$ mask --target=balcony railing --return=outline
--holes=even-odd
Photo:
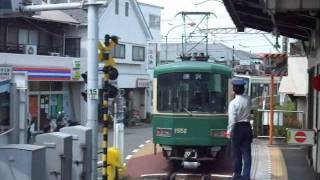
[[[71,55],[65,55],[62,46],[56,46],[52,47],[48,46],[42,46],[36,45],[37,49],[35,53],[35,54],[39,55],[58,56],[63,56],[61,57],[68,56],[73,56]],[[7,53],[26,54],[25,49],[26,45],[24,44],[5,43],[1,43],[0,41],[0,52]],[[70,48],[69,51],[70,53]],[[73,53],[76,54],[78,53]],[[75,49],[74,51],[76,51]]]

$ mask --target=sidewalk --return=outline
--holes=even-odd
[[[314,171],[312,167],[311,168],[307,162],[307,160],[306,155],[302,148],[298,146],[291,146],[283,144],[268,145],[266,140],[265,142],[264,140],[264,144],[268,147],[270,155],[271,163],[271,179],[274,180],[316,180],[316,176]]]

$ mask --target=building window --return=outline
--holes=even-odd
[[[154,15],[149,15],[149,24],[150,28],[160,30],[160,16]]]
[[[118,58],[125,59],[125,45],[123,44],[117,44],[111,51],[111,53],[114,58]]]
[[[80,38],[66,38],[65,43],[65,54],[66,56],[75,57],[80,57]]]
[[[125,4],[125,16],[129,16],[129,3],[127,1]]]
[[[136,61],[144,61],[145,59],[145,47],[139,46],[133,46],[132,50],[133,54],[132,52],[133,60]]]
[[[19,44],[24,45],[38,45],[38,32],[36,31],[24,29],[19,29],[18,34]]]
[[[119,14],[119,0],[115,0],[115,14]]]
[[[0,8],[2,11],[5,10],[11,10],[12,8],[12,2],[7,0],[0,0]]]

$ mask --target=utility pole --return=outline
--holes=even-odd
[[[97,180],[97,164],[98,158],[97,156],[98,148],[98,108],[98,53],[97,47],[98,41],[98,18],[97,14],[98,12],[98,8],[96,4],[96,0],[88,0],[88,28],[87,32],[88,38],[88,55],[87,59],[88,85],[87,89],[89,94],[87,102],[87,127],[92,128],[92,156],[91,163],[92,169],[91,180]]]
[[[98,36],[98,17],[97,15],[98,11],[98,7],[102,5],[106,6],[107,5],[106,1],[88,0],[86,4],[84,4],[81,2],[53,4],[46,4],[36,5],[22,6],[21,8],[23,12],[33,12],[42,11],[57,10],[78,9],[82,9],[85,5],[88,9],[88,51],[87,64],[88,68],[87,72],[88,82],[87,116],[87,127],[92,128],[92,151],[91,166],[92,170],[91,175],[91,180],[97,180],[97,160],[98,138],[98,116],[97,118],[98,110],[97,112],[98,106],[98,54],[97,50]]]

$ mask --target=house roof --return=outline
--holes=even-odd
[[[73,24],[80,24],[80,22],[64,12],[59,10],[55,10],[53,11],[40,11],[40,12],[36,14],[31,17],[32,19],[36,19],[46,21],[50,21],[62,23]]]
[[[138,4],[136,0],[130,0],[131,4],[133,5],[133,9],[135,10],[137,15],[138,15],[139,18],[138,18],[141,25],[142,25],[143,29],[147,36],[149,40],[152,40],[153,39],[152,34],[148,25],[145,19],[145,17],[144,17],[139,5]]]
[[[308,12],[278,12],[274,13],[267,10],[264,1],[258,0],[222,0],[233,21],[237,27],[238,31],[243,32],[245,27],[256,29],[267,32],[274,32],[275,28],[280,35],[281,35],[302,40],[308,40],[311,36],[311,30],[316,27],[316,18],[312,17]]]
[[[140,5],[147,6],[160,9],[164,9],[164,7],[156,5],[150,4],[139,2],[137,3]]]
[[[68,14],[68,15],[77,20],[80,24],[81,25],[87,25],[87,12],[85,10],[81,9],[72,9],[68,10],[64,10],[62,11]]]
[[[134,11],[135,11],[139,18],[138,18],[140,23],[142,26],[144,31],[149,39],[152,39],[152,34],[147,24],[139,6],[136,0],[129,0],[132,6]],[[64,12],[71,16],[73,18],[80,22],[81,25],[87,25],[87,11],[86,11],[82,9],[74,9],[72,10],[64,10]],[[99,16],[101,16],[104,12],[108,10],[108,7],[104,8],[99,8]]]

